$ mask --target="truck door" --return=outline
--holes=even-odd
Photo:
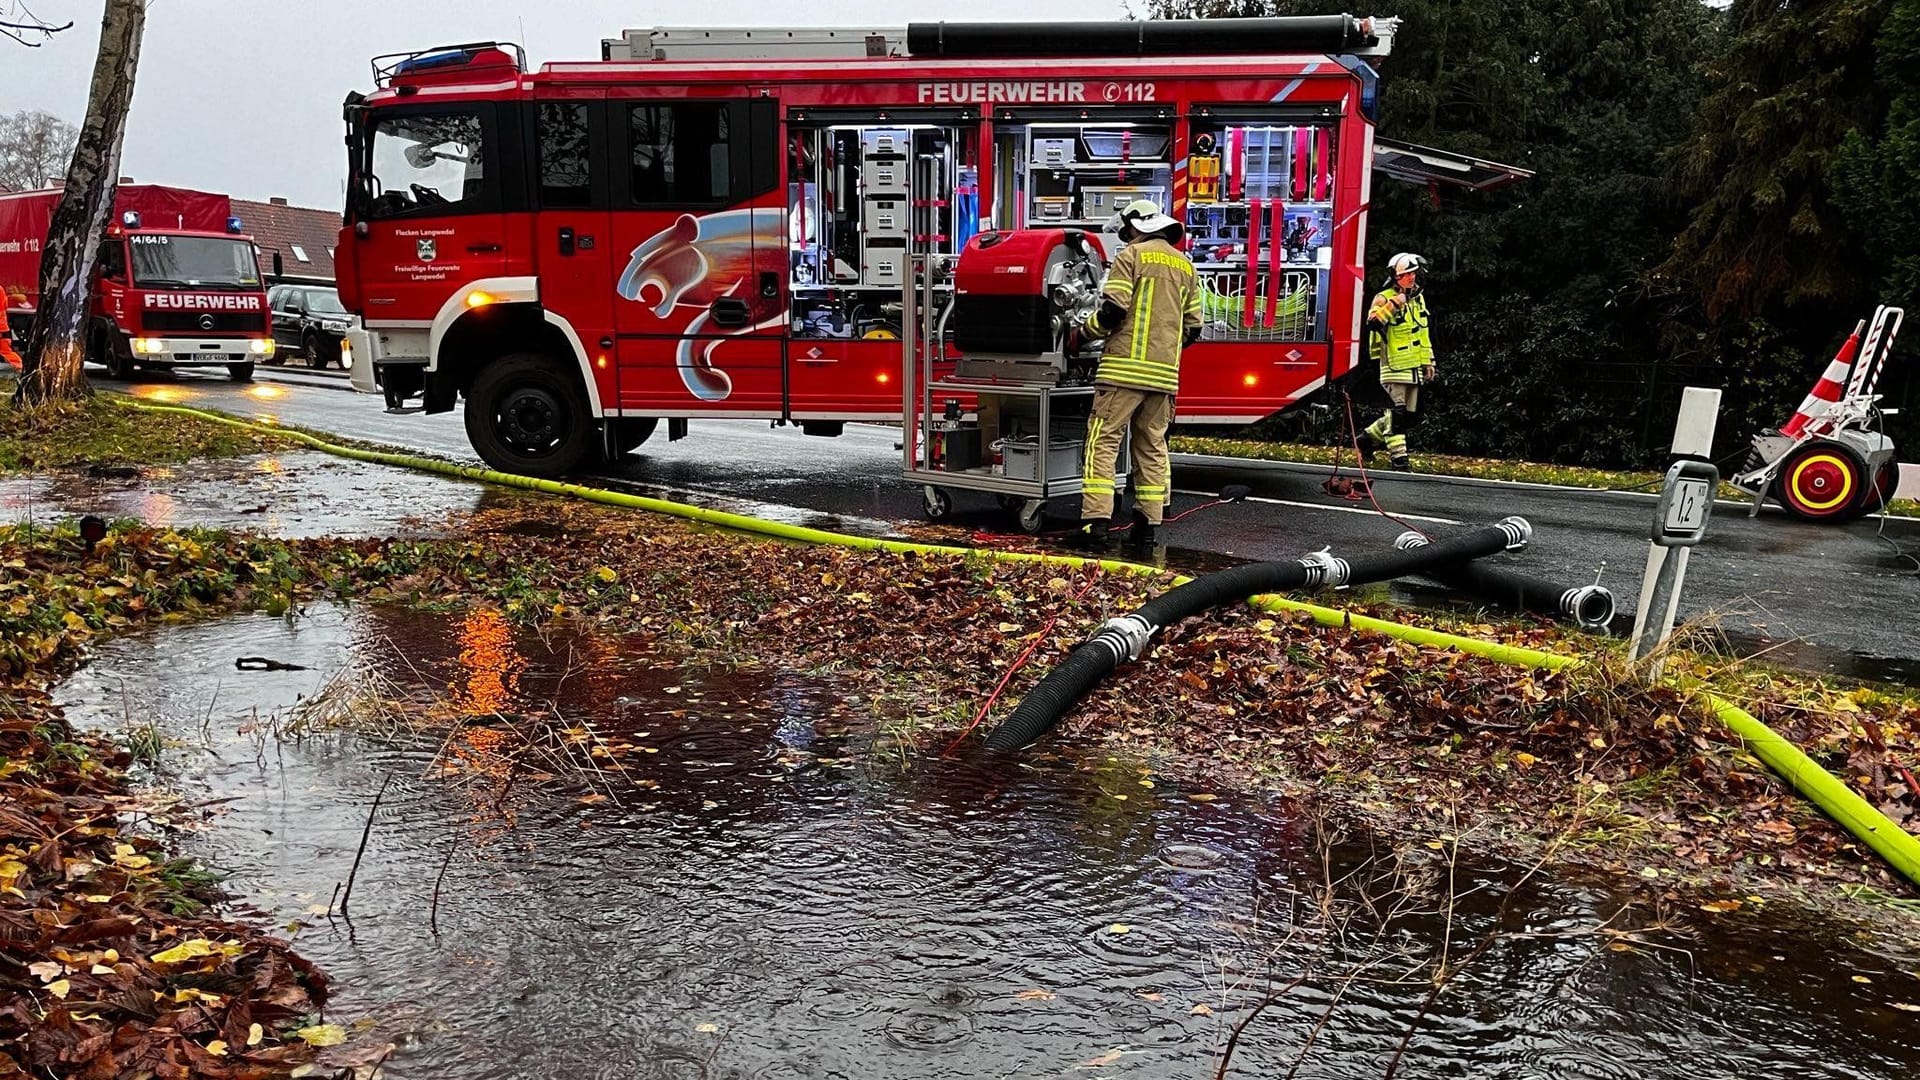
[[[784,200],[779,195],[778,108],[773,98],[688,97],[686,87],[613,88],[608,101],[614,148],[612,235],[620,408],[647,416],[783,417],[785,354],[788,262]]]
[[[563,320],[586,352],[603,407],[613,407],[617,397],[612,360],[614,344],[612,269],[608,181],[611,160],[604,91],[557,88],[541,94],[531,111],[532,132],[528,144],[534,148],[534,213],[533,254],[540,285],[540,300],[549,317]]]
[[[358,254],[357,276],[368,326],[427,327],[445,303],[470,282],[509,274],[511,251],[503,204],[507,158],[503,151],[498,106],[490,101],[395,106],[373,110],[368,121],[364,234],[355,249]]]

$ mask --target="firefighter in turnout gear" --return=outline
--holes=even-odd
[[[1169,498],[1170,468],[1167,435],[1174,416],[1181,351],[1199,336],[1202,319],[1201,295],[1195,268],[1179,247],[1185,229],[1150,200],[1136,200],[1123,207],[1106,226],[1126,244],[1113,258],[1102,288],[1102,304],[1081,329],[1089,338],[1104,338],[1087,436],[1083,472],[1082,526],[1074,540],[1085,545],[1104,544],[1114,508],[1116,464],[1123,438],[1130,429],[1136,503],[1126,541],[1131,546],[1150,546]]]
[[[1421,389],[1438,378],[1430,332],[1430,318],[1419,280],[1427,261],[1414,253],[1398,253],[1389,261],[1390,279],[1387,287],[1375,296],[1366,314],[1371,336],[1371,354],[1378,363],[1380,381],[1391,402],[1389,409],[1359,436],[1363,463],[1384,447],[1395,470],[1410,471],[1407,436],[1420,422]]]

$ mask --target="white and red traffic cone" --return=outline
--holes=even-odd
[[[1866,326],[1862,320],[1842,345],[1819,380],[1788,422],[1780,428],[1780,434],[1798,439],[1809,425],[1827,415],[1833,403],[1839,402],[1844,397],[1848,378],[1860,346],[1861,334]]]

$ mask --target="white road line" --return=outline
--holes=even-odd
[[[1289,500],[1250,496],[1244,501],[1317,510],[1377,516],[1381,516],[1379,511],[1370,506],[1358,507],[1308,503]],[[1406,513],[1396,513],[1392,516],[1409,521],[1418,521],[1446,525],[1464,525],[1464,522],[1454,519]],[[1190,495],[1210,499],[1219,498],[1218,493],[1187,490],[1176,490],[1176,494]]]

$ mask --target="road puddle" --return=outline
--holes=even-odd
[[[201,461],[172,466],[113,466],[54,470],[0,477],[0,524],[59,520],[86,514],[138,519],[155,526],[249,529],[284,538],[437,534],[448,516],[534,497],[525,493],[338,458],[315,450]]]
[[[329,1017],[394,1048],[383,1075],[395,1078],[888,1077],[1084,1076],[1213,1077],[1233,1033],[1232,1076],[1381,1076],[1410,1031],[1398,1075],[1533,1078],[1912,1077],[1920,1056],[1915,957],[1878,956],[1751,902],[1729,915],[1630,908],[1609,888],[1461,861],[1419,845],[1400,863],[1359,836],[1324,842],[1309,812],[1246,792],[1193,788],[1087,745],[1020,762],[905,754],[875,726],[870,705],[827,680],[774,671],[688,667],[640,642],[585,633],[523,634],[487,611],[455,616],[317,606],[296,621],[253,615],[108,642],[59,694],[75,722],[112,729],[153,721],[170,739],[164,779],[204,807],[186,850],[228,873],[236,909],[273,921],[336,980]],[[378,804],[344,917],[339,900],[377,794]],[[263,656],[304,670],[236,671],[239,656]],[[1436,957],[1459,969],[1429,1006]]]

